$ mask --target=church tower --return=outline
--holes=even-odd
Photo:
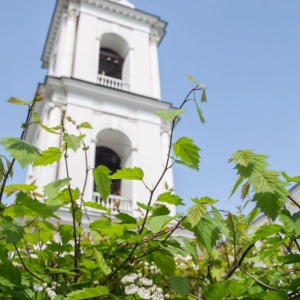
[[[93,129],[85,131],[86,136],[85,140],[88,147],[88,167],[93,168],[100,164],[109,167],[113,172],[119,169],[138,166],[143,169],[145,174],[144,180],[150,188],[158,180],[166,161],[171,125],[155,115],[155,111],[172,109],[171,104],[161,101],[158,54],[158,46],[164,35],[166,23],[158,17],[135,9],[134,5],[125,0],[57,0],[55,8],[42,57],[43,67],[48,69],[48,74],[40,88],[45,100],[36,107],[43,123],[50,127],[59,125],[62,114],[69,116],[78,123],[89,122]],[[113,182],[111,194],[105,205],[112,209],[116,202],[121,211],[136,216],[141,215],[137,210],[137,202],[148,203],[149,193],[140,181],[122,181]],[[55,180],[67,177],[64,164],[59,162],[45,168],[37,167],[29,169],[26,182],[36,181],[37,186],[42,187]],[[62,136],[48,133],[39,127],[30,127],[26,139],[34,144],[43,151],[49,147],[62,147]],[[72,186],[81,188],[84,184],[85,172],[85,159],[83,154],[69,152],[69,169]],[[102,202],[101,198],[95,191],[93,178],[90,171],[87,181],[84,197],[86,201]],[[173,169],[169,169],[157,193],[164,192],[164,183],[173,188]],[[175,214],[175,208],[171,206],[171,214]]]

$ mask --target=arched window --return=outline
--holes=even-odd
[[[117,170],[121,169],[121,161],[119,157],[114,151],[109,148],[101,146],[98,146],[96,149],[95,166],[102,165],[106,166],[107,168],[111,170],[112,173],[115,173]],[[111,194],[116,195],[120,195],[121,184],[121,180],[112,180],[111,190]]]
[[[102,74],[111,77],[119,79],[122,79],[122,71],[124,60],[118,53],[108,48],[100,48],[99,67],[99,74]]]

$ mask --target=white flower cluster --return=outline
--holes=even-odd
[[[33,290],[36,294],[37,293],[45,292],[48,297],[50,300],[54,300],[57,295],[55,291],[56,287],[58,287],[61,285],[55,282],[52,282],[52,283],[51,287],[46,284],[48,283],[43,283],[42,286],[35,283],[33,283]]]
[[[129,285],[125,286],[125,291],[126,295],[132,295],[137,293],[141,299],[163,300],[169,298],[168,294],[163,295],[163,290],[155,285],[153,285],[153,280],[142,276],[135,273],[131,273],[131,274],[124,276],[121,281],[124,284],[130,283]]]

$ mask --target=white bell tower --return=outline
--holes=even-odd
[[[153,186],[159,178],[166,161],[170,131],[170,124],[165,122],[155,115],[155,111],[172,109],[171,104],[161,101],[158,54],[157,48],[165,33],[166,24],[157,17],[135,9],[131,3],[125,0],[57,0],[56,5],[42,57],[43,67],[48,68],[48,75],[40,88],[45,100],[37,107],[41,120],[48,126],[57,126],[60,122],[63,113],[80,123],[89,122],[94,129],[84,131],[86,135],[85,141],[88,146],[88,167],[93,168],[100,164],[105,165],[113,171],[126,167],[141,167],[145,174],[144,180],[149,187]],[[148,203],[149,193],[140,181],[114,181],[112,193],[106,203],[111,209],[117,203],[121,211],[138,217],[137,202]],[[28,182],[36,181],[37,185],[42,187],[54,180],[66,178],[65,166],[61,161],[46,168],[36,167],[29,170],[27,177]],[[61,147],[62,137],[31,126],[26,138],[39,148],[44,151],[49,147]],[[69,169],[72,186],[82,188],[85,176],[85,157],[79,151],[75,154],[69,153]],[[90,171],[84,197],[86,201],[102,201],[95,191],[92,174]],[[169,169],[157,192],[164,192],[164,182],[170,187],[174,186],[172,169]],[[171,206],[171,214],[175,214],[175,208]]]

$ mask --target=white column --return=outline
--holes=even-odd
[[[76,32],[78,16],[78,12],[74,10],[69,10],[65,15],[65,26],[64,39],[63,44],[64,42],[64,46],[62,50],[61,65],[61,76],[70,77],[72,76],[72,72],[75,46]]]
[[[135,74],[134,57],[134,50],[133,48],[129,48],[129,51],[127,55],[128,55],[129,71],[128,77],[129,79],[128,84],[129,82],[129,91],[134,92],[135,88]]]
[[[161,99],[160,83],[159,68],[157,45],[159,41],[159,37],[158,36],[154,34],[150,34],[150,51],[151,75],[152,93],[152,97],[159,99]]]

